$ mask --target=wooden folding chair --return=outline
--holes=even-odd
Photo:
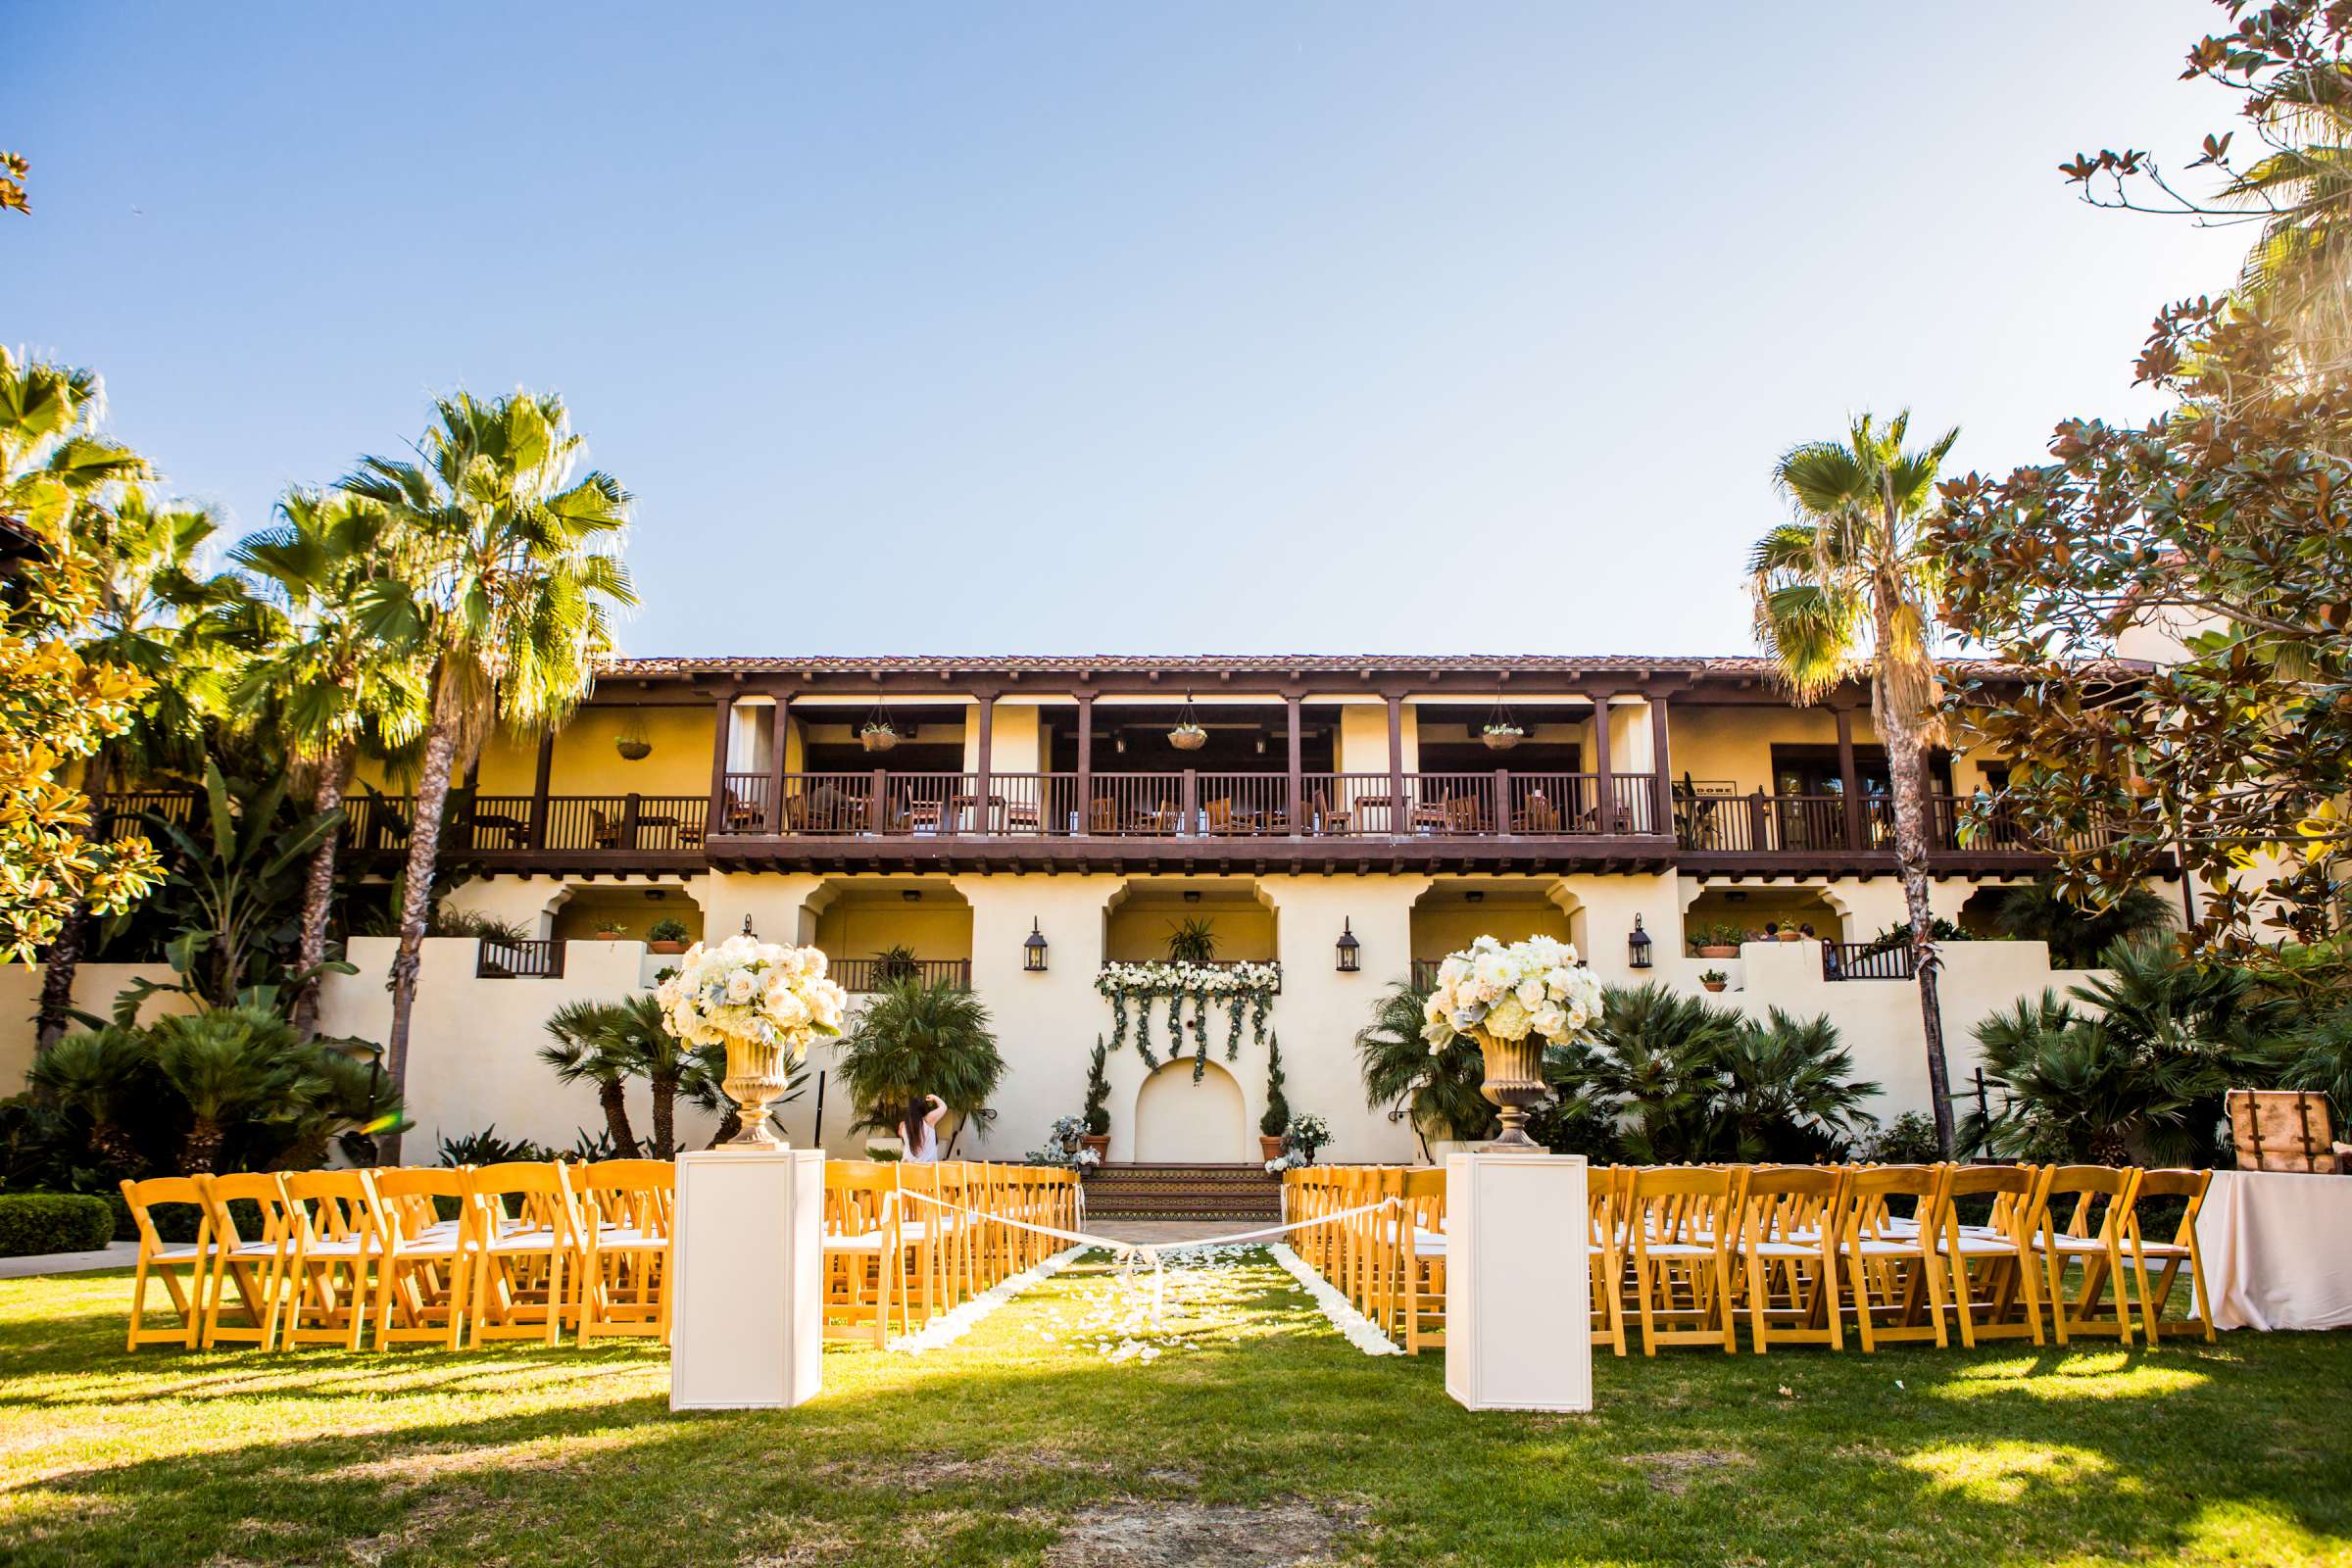
[[[893,1300],[899,1299],[901,1328],[906,1325],[902,1287],[898,1162],[826,1161],[823,1201],[823,1245],[825,1275],[825,1338],[869,1339],[878,1349],[887,1344]]]
[[[1397,1217],[1401,1253],[1398,1272],[1400,1328],[1403,1347],[1408,1353],[1418,1355],[1424,1348],[1444,1348],[1446,1298],[1447,1237],[1446,1230],[1446,1173],[1442,1167],[1402,1171],[1397,1193],[1404,1207]]]
[[[2065,1347],[2074,1331],[2104,1335],[2112,1328],[2120,1344],[2130,1344],[2132,1332],[2122,1248],[2140,1174],[2136,1169],[2080,1165],[2053,1167],[2043,1177],[2044,1201],[2038,1231],[2032,1244],[2044,1265],[2056,1341]],[[2071,1303],[2062,1287],[2070,1262],[2082,1264],[2082,1284]],[[2065,1231],[2057,1230],[2056,1214],[2062,1199],[2076,1200]],[[2100,1314],[2098,1302],[2111,1280],[2116,1298],[2112,1313]]]
[[[472,1286],[467,1345],[477,1348],[489,1340],[536,1340],[549,1347],[559,1345],[566,1310],[566,1265],[575,1252],[577,1227],[564,1166],[560,1162],[505,1162],[468,1170],[466,1185],[471,1234]]]
[[[287,1276],[279,1344],[286,1347],[309,1343],[338,1344],[348,1350],[359,1350],[367,1318],[369,1270],[380,1250],[365,1177],[358,1169],[285,1172],[280,1178],[295,1235]]]
[[[436,1342],[453,1350],[461,1348],[474,1253],[466,1172],[456,1168],[379,1168],[365,1173],[379,1247],[372,1313],[374,1343],[379,1349],[396,1343]],[[440,1217],[441,1203],[456,1210],[451,1218]]]
[[[1686,1344],[1718,1346],[1728,1353],[1736,1352],[1728,1240],[1728,1216],[1734,1205],[1738,1172],[1724,1167],[1650,1167],[1635,1171],[1628,1196],[1627,1235],[1634,1261],[1634,1282],[1644,1355],[1653,1355],[1658,1345]],[[1672,1327],[1673,1320],[1684,1320],[1688,1326]]]
[[[1608,1345],[1620,1358],[1627,1354],[1624,1309],[1627,1264],[1621,1216],[1624,1212],[1623,1191],[1630,1185],[1631,1170],[1615,1166],[1595,1166],[1588,1170],[1588,1244],[1591,1342],[1593,1346]]]
[[[256,1345],[265,1349],[275,1348],[280,1287],[288,1265],[293,1237],[279,1177],[271,1172],[199,1176],[196,1181],[214,1240],[210,1272],[203,1299],[199,1345],[210,1349],[224,1342]],[[259,1210],[258,1234],[248,1239],[238,1228],[230,1204],[250,1201]],[[235,1288],[245,1322],[223,1322],[223,1290],[232,1283]]]
[[[1851,1306],[1865,1353],[1874,1352],[1879,1341],[1933,1341],[1940,1348],[1948,1346],[1943,1259],[1936,1245],[1944,1173],[1940,1166],[1867,1166],[1848,1173],[1837,1225],[1838,1252],[1848,1274],[1852,1295]],[[1913,1202],[1910,1215],[1895,1212],[1889,1200],[1907,1198]]]
[[[1951,1295],[1964,1345],[1972,1347],[1980,1341],[2030,1337],[2034,1345],[2044,1344],[2040,1284],[2031,1243],[2042,1220],[2041,1170],[2031,1166],[1956,1166],[1947,1171],[1937,1246],[1945,1261]],[[1963,1200],[1991,1200],[1990,1211],[1983,1223],[1964,1223],[1960,1215]]]
[[[1834,1221],[1842,1174],[1833,1167],[1763,1166],[1749,1169],[1744,1176],[1738,1225],[1737,1257],[1747,1303],[1751,1346],[1757,1353],[1768,1353],[1770,1344],[1823,1344],[1840,1351],[1844,1343],[1838,1278],[1838,1242]]]
[[[2213,1176],[2210,1170],[2164,1169],[2140,1171],[2135,1194],[2124,1227],[2131,1247],[2145,1338],[2151,1348],[2160,1341],[2159,1321],[2177,1275],[2185,1264],[2191,1276],[2192,1292],[2204,1340],[2211,1344],[2217,1337],[2194,1225]],[[2149,1198],[2185,1198],[2186,1207],[2171,1241],[2148,1242],[2142,1237],[2138,1216],[2138,1202]],[[2146,1265],[2152,1256],[2161,1264],[2158,1289],[2151,1295]]]
[[[672,1246],[676,1166],[669,1160],[628,1159],[588,1163],[567,1172],[580,1221],[578,1267],[580,1344],[601,1336],[651,1337],[669,1344],[672,1316]]]
[[[182,1177],[160,1177],[142,1181],[122,1180],[121,1189],[138,1234],[139,1245],[129,1312],[126,1352],[148,1344],[176,1344],[191,1350],[197,1348],[202,1315],[200,1305],[213,1245],[212,1225],[196,1181]],[[162,1239],[151,1210],[157,1205],[192,1205],[198,1212],[197,1236],[193,1245],[169,1244]],[[145,1293],[151,1276],[161,1278],[181,1323],[177,1329],[143,1328]],[[183,1267],[188,1271],[184,1287],[178,1272]]]

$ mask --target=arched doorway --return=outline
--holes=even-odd
[[[1168,1061],[1144,1082],[1135,1102],[1133,1161],[1156,1163],[1235,1163],[1249,1160],[1253,1154],[1241,1086],[1231,1073],[1212,1062],[1206,1065],[1200,1082],[1193,1082],[1194,1063],[1189,1059]]]

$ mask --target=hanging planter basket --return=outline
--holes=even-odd
[[[859,737],[863,749],[869,753],[885,753],[895,748],[900,739],[889,719],[877,709],[860,730]]]
[[[1497,700],[1481,732],[1482,743],[1491,751],[1503,752],[1516,747],[1525,737],[1525,731],[1515,720],[1502,701],[1498,687]]]
[[[615,739],[615,750],[621,759],[631,761],[641,760],[650,756],[653,748],[644,731],[642,720],[633,715]]]
[[[1191,752],[1199,751],[1205,744],[1207,733],[1195,716],[1188,694],[1176,723],[1167,736],[1169,744],[1178,751]]]

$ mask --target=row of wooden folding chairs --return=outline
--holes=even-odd
[[[381,1168],[163,1178],[122,1183],[139,1239],[126,1347],[172,1343],[192,1349],[249,1344],[266,1348],[329,1343],[350,1349],[424,1341],[454,1348],[502,1339],[557,1344],[567,1326],[584,1342],[612,1335],[668,1339],[674,1167],[665,1160],[616,1160],[584,1164],[521,1162],[473,1167]],[[173,1204],[193,1206],[198,1218],[194,1243],[165,1242],[155,1211]],[[160,1279],[177,1314],[175,1327],[148,1324],[150,1284]]]
[[[886,1345],[893,1331],[905,1335],[1040,1263],[1068,1245],[1045,1231],[1077,1232],[1083,1202],[1076,1173],[1064,1168],[971,1162],[827,1161],[823,1216],[825,1337]]]
[[[1742,1318],[1759,1354],[1777,1345],[1817,1344],[1842,1349],[1849,1319],[1866,1352],[1883,1343],[2044,1339],[2109,1335],[2129,1345],[2135,1331],[2153,1346],[2178,1277],[2188,1274],[2203,1337],[2213,1339],[2211,1309],[2194,1225],[2210,1172],[2083,1166],[1756,1166],[1595,1167],[1590,1172],[1587,1233],[1592,1339],[1623,1356],[1636,1337],[1646,1355],[1662,1345],[1706,1345],[1736,1351]],[[1312,1167],[1286,1174],[1285,1201],[1301,1256],[1408,1351],[1443,1345],[1446,1250],[1443,1172],[1396,1167]],[[2149,1238],[2139,1220],[2142,1200],[2182,1199],[2184,1209],[2169,1237]]]

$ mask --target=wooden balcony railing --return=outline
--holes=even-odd
[[[1610,810],[1600,809],[1599,779],[1593,774],[1487,772],[1404,774],[1401,799],[1387,773],[1321,773],[1302,775],[1300,808],[1294,812],[1289,776],[1281,772],[1176,772],[1096,773],[1082,808],[1075,773],[991,773],[985,802],[975,773],[794,773],[782,777],[780,825],[770,828],[764,776],[727,775],[725,833],[778,833],[785,836],[935,836],[1152,838],[1573,835],[1642,835],[1655,833],[1655,786],[1650,774],[1613,776]]]
[[[1824,942],[1822,946],[1823,978],[1829,981],[1873,980],[1911,980],[1914,976],[1913,952],[1906,942],[1890,944]]]
[[[972,980],[970,959],[930,959],[897,960],[877,958],[832,958],[827,965],[828,976],[852,994],[874,993],[902,979],[913,979],[928,987],[944,983],[969,989]]]
[[[1682,850],[1742,854],[1791,854],[1851,851],[1891,855],[1896,845],[1893,801],[1882,795],[1865,799],[1858,830],[1848,823],[1849,803],[1839,795],[1689,794],[1678,791],[1674,804],[1676,843]],[[1940,794],[1930,797],[1929,846],[1932,853],[2052,854],[2051,841],[2029,832],[2020,820],[1994,804],[1985,821],[1970,821],[1974,797]],[[2097,848],[2106,835],[2087,830],[2063,837],[2058,847],[2069,852]]]
[[[514,941],[485,937],[477,943],[476,978],[561,978],[564,972],[564,943],[562,939]]]

